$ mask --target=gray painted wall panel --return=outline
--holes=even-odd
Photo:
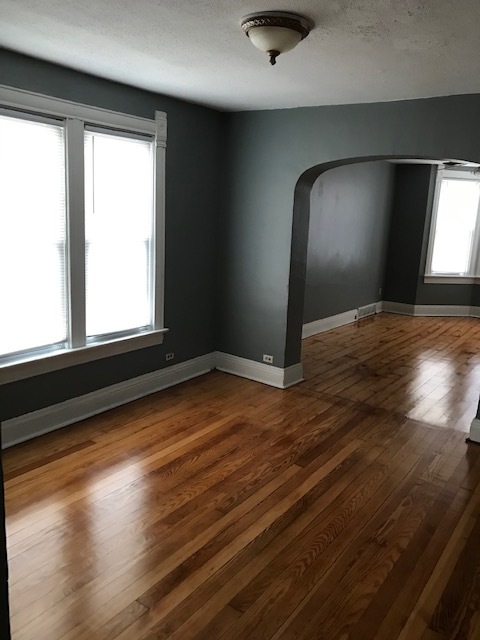
[[[474,306],[480,307],[480,285],[474,285],[472,288],[471,304]]]
[[[428,165],[397,165],[395,175],[395,188],[385,282],[385,300],[411,304],[415,304],[424,239],[430,179],[433,169]]]
[[[310,217],[305,298],[304,323],[310,322],[347,311],[380,300],[379,289],[383,287],[388,235],[391,211],[395,166],[384,162],[349,165],[331,170],[322,174],[313,184],[310,202]]]

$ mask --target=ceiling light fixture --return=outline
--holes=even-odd
[[[314,25],[309,19],[297,14],[275,11],[248,14],[241,19],[241,27],[255,47],[269,54],[270,65],[275,65],[277,56],[292,49],[302,40],[307,37]]]

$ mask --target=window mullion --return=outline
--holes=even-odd
[[[68,199],[67,215],[68,243],[68,286],[69,308],[69,346],[73,348],[84,347],[86,342],[85,283],[85,205],[84,174],[84,121],[69,117],[66,122],[67,187]]]

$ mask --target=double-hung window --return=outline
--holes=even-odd
[[[143,119],[0,87],[0,381],[8,381],[159,343],[165,331],[163,324],[163,202],[166,135],[165,115],[157,112],[155,120]]]
[[[426,280],[433,282],[470,282],[480,275],[479,249],[480,239],[480,177],[472,170],[438,170],[426,267]]]

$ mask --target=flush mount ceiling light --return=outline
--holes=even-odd
[[[309,19],[297,14],[277,11],[252,13],[243,17],[241,23],[241,27],[255,47],[268,54],[272,65],[276,64],[276,59],[279,55],[292,49],[309,34],[314,25]]]

